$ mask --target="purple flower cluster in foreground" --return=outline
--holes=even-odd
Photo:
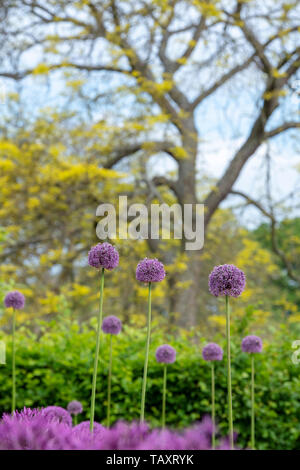
[[[165,278],[166,274],[163,264],[156,259],[150,259],[146,258],[138,263],[136,270],[136,279],[142,282],[147,282],[145,283],[154,282],[160,282]]]
[[[242,340],[242,342],[241,347],[243,352],[252,353],[260,353],[262,350],[262,341],[260,337],[254,335],[250,335],[246,337]]]
[[[176,358],[176,350],[171,346],[167,344],[158,347],[156,351],[156,358],[157,362],[162,363],[169,364],[174,362]]]
[[[69,424],[69,420],[60,420],[61,416],[65,416],[58,407],[48,407],[48,409],[34,410],[24,408],[22,412],[15,412],[13,416],[5,414],[0,422],[0,450],[124,450],[205,450],[211,450],[212,423],[209,417],[205,417],[201,422],[182,431],[163,430],[157,429],[151,430],[147,424],[134,422],[130,424],[120,421],[111,428],[106,428],[95,422],[93,434],[89,429],[89,422],[85,421],[74,427]],[[226,439],[220,442],[219,449],[227,450],[229,446]],[[48,410],[52,408],[52,413]]]
[[[115,247],[109,243],[105,242],[104,243],[100,243],[93,247],[91,249],[88,256],[88,261],[89,265],[98,269],[103,268],[108,269],[106,270],[111,270],[117,267],[119,263],[119,254]]]
[[[102,328],[103,332],[107,334],[111,334],[115,335],[119,334],[122,328],[122,323],[120,319],[113,315],[110,316],[106,317],[105,317],[102,324]]]
[[[25,298],[23,294],[18,291],[10,291],[6,296],[4,300],[4,304],[6,308],[10,308],[11,307],[18,310],[23,308],[25,304]]]
[[[237,297],[241,295],[245,288],[246,280],[245,274],[240,269],[233,265],[227,264],[223,264],[225,265],[216,266],[211,273],[209,277],[209,289],[211,293],[215,296],[226,296]]]
[[[214,343],[210,343],[204,347],[202,352],[202,356],[204,360],[209,361],[221,361],[223,358],[223,350],[218,344]]]

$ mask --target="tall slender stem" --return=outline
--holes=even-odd
[[[110,425],[110,421],[111,401],[111,387],[112,367],[112,342],[113,336],[114,335],[110,334],[109,357],[109,363],[108,378],[107,407],[107,426],[109,429]]]
[[[100,286],[100,301],[98,321],[97,331],[96,344],[96,350],[95,355],[93,375],[92,390],[91,404],[90,417],[90,430],[93,431],[94,424],[95,406],[96,387],[97,377],[97,371],[99,358],[100,340],[101,329],[102,323],[103,301],[104,279],[104,268],[102,268]]]
[[[74,417],[74,425],[75,427],[78,423],[78,417],[76,414]]]
[[[147,332],[146,349],[144,367],[143,381],[142,390],[141,406],[140,421],[142,422],[144,421],[145,407],[146,388],[147,378],[148,363],[149,357],[150,339],[151,333],[151,282],[149,282],[148,295],[148,306],[147,327]]]
[[[214,363],[212,360],[211,365],[211,386],[212,406],[211,412],[212,424],[212,448],[214,451],[215,447],[215,376],[214,367]]]
[[[251,447],[254,451],[255,447],[255,375],[254,358],[254,354],[251,354],[251,405]]]
[[[15,410],[16,406],[16,374],[15,355],[15,339],[16,319],[16,312],[14,308],[13,311],[12,332],[12,414]]]
[[[231,372],[231,351],[230,328],[230,313],[229,300],[229,296],[226,296],[226,326],[227,348],[227,375],[228,397],[228,410],[229,432],[230,446],[232,450],[234,448],[233,433],[233,427],[232,404],[232,395]]]
[[[167,366],[165,363],[164,367],[163,382],[163,391],[162,410],[162,426],[163,430],[165,428],[165,424],[166,406],[166,400],[167,382]]]

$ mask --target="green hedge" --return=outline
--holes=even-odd
[[[17,335],[17,408],[54,405],[66,406],[71,399],[80,400],[85,408],[80,420],[88,419],[95,343],[95,318],[90,324],[80,327],[74,323],[43,323],[37,335],[24,328],[19,328]],[[263,353],[256,357],[256,385],[257,414],[256,433],[257,447],[261,449],[300,449],[300,365],[294,365],[291,360],[291,342],[298,338],[289,334],[285,327],[274,334],[273,341],[264,347]],[[202,339],[196,343],[186,334],[175,339],[167,336],[160,327],[155,325],[152,337],[146,405],[146,419],[154,426],[159,425],[161,409],[162,366],[156,363],[154,352],[158,345],[169,342],[177,349],[177,360],[168,369],[167,424],[172,427],[180,428],[195,422],[210,411],[210,366],[201,358],[201,350],[206,341]],[[112,420],[124,419],[130,421],[139,417],[145,338],[145,330],[126,327],[114,342],[112,393]],[[250,406],[250,357],[240,351],[240,339],[235,335],[237,341],[232,348],[232,367],[234,426],[239,435],[238,442],[243,447],[249,445],[250,430],[249,410]],[[216,365],[216,412],[222,434],[227,433],[226,384],[225,361]],[[108,354],[108,337],[104,337],[97,388],[96,421],[104,421],[106,414],[106,389]],[[11,351],[10,338],[0,333],[0,338],[7,343],[7,365],[0,365],[0,412],[10,411],[11,398]]]

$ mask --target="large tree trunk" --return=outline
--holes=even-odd
[[[199,308],[199,295],[198,282],[201,266],[200,260],[201,252],[197,251],[187,251],[188,258],[187,263],[187,268],[180,276],[177,280],[181,282],[186,283],[185,287],[177,289],[174,293],[173,301],[171,307],[172,308],[171,315],[175,319],[177,324],[182,327],[187,328],[197,325],[197,320]]]
[[[187,269],[177,277],[176,281],[184,284],[184,288],[174,289],[171,304],[171,313],[177,320],[177,324],[184,327],[189,327],[195,325],[197,321],[198,305],[198,296],[197,281],[199,277],[200,267],[200,251],[185,251],[187,258]],[[183,209],[184,204],[197,204],[196,185],[196,169],[197,147],[197,134],[193,117],[192,115],[185,121],[184,130],[182,134],[182,144],[188,156],[179,161],[178,178],[180,185],[177,189],[179,201]],[[185,244],[187,240],[182,239],[182,250],[185,250]]]

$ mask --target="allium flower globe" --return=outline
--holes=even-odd
[[[72,400],[67,406],[67,410],[70,414],[75,416],[81,413],[82,413],[83,409],[82,405],[79,401],[75,400]]]
[[[25,303],[25,298],[23,294],[18,291],[10,291],[6,296],[4,300],[5,307],[8,308],[12,307],[13,308],[17,310],[21,309],[24,307]]]
[[[136,269],[136,280],[147,283],[152,282],[160,282],[165,278],[166,274],[163,264],[156,259],[150,259],[146,258],[139,262]]]
[[[111,334],[115,335],[119,334],[122,328],[122,323],[120,319],[113,315],[110,316],[106,317],[105,317],[102,324],[102,328],[103,332],[107,334]]]
[[[104,243],[100,243],[93,247],[91,249],[88,255],[88,261],[89,265],[98,269],[103,268],[108,270],[112,270],[118,266],[119,262],[119,256],[118,252],[115,247],[109,243],[105,242]]]
[[[262,341],[260,337],[254,335],[250,335],[246,337],[242,340],[242,342],[241,347],[243,352],[252,353],[260,353],[262,350]]]
[[[204,347],[202,352],[202,356],[204,360],[209,361],[221,361],[223,358],[223,350],[218,344],[214,343],[210,343]]]
[[[171,346],[167,344],[158,347],[156,351],[156,358],[157,362],[161,363],[170,364],[175,362],[176,356],[176,350]]]
[[[13,417],[14,419],[22,421],[27,420],[31,420],[36,417],[42,415],[42,410],[37,408],[32,409],[24,407],[21,411],[15,410],[13,414],[4,414],[3,417],[3,421],[7,418],[11,419]]]
[[[49,422],[43,415],[39,415],[30,420],[18,420],[13,417],[4,421],[0,422],[0,450],[78,450],[83,447],[88,447],[88,442],[82,443],[72,435],[72,428],[62,423],[56,421]]]
[[[76,433],[85,432],[90,433],[90,421],[84,421],[74,427],[73,429]],[[100,436],[106,428],[100,424],[94,421],[93,434],[96,435]]]
[[[235,265],[224,264],[226,265],[215,266],[209,277],[209,289],[212,294],[217,297],[220,296],[226,296],[237,297],[241,295],[245,288],[246,278],[244,272],[238,269]]]
[[[45,408],[42,410],[42,414],[49,422],[54,421],[60,423],[64,423],[65,425],[72,426],[72,419],[69,412],[63,408],[58,406],[50,406]]]

